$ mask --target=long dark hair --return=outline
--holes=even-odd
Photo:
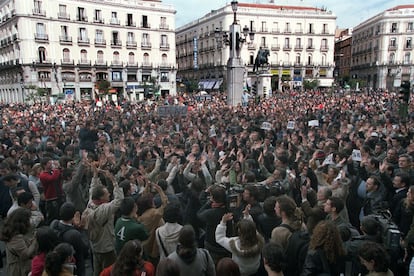
[[[63,267],[63,266],[68,258],[69,257],[73,256],[74,252],[73,246],[67,243],[60,243],[50,252],[46,255],[45,264],[45,272],[46,270],[48,276],[59,276],[62,271]]]
[[[27,234],[30,228],[30,220],[31,214],[30,210],[23,208],[19,208],[15,210],[14,210],[6,220],[1,233],[1,240],[7,242],[8,242],[15,236],[19,234],[23,234],[23,235]]]
[[[112,276],[131,276],[136,275],[135,273],[136,269],[140,269],[142,273],[144,269],[144,262],[142,259],[142,255],[143,251],[141,243],[139,240],[130,240],[123,246],[114,264],[112,271]]]
[[[240,241],[241,249],[249,248],[257,244],[258,244],[258,238],[256,230],[256,226],[254,222],[251,221],[246,219],[241,219],[237,224],[236,229],[239,236]]]
[[[313,231],[313,233],[310,241],[309,248],[315,250],[319,249],[323,250],[330,264],[336,263],[337,258],[345,255],[345,251],[343,247],[342,239],[341,239],[339,231],[335,224],[329,221],[320,221],[316,226]]]

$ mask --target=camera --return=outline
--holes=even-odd
[[[372,216],[380,223],[381,227],[381,234],[383,243],[386,249],[393,250],[398,250],[400,247],[401,232],[400,232],[398,227],[392,220],[390,211],[386,210],[383,210]]]

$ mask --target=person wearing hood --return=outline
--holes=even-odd
[[[182,215],[180,205],[176,203],[169,203],[166,207],[164,211],[164,217],[165,224],[162,226],[156,229],[156,239],[159,249],[160,255],[160,259],[167,258],[169,254],[171,254],[176,248],[178,244],[179,233],[183,226],[181,225],[182,219]]]
[[[50,228],[54,230],[61,242],[65,242],[69,244],[73,247],[75,251],[74,255],[75,259],[76,269],[75,271],[77,276],[82,276],[86,275],[85,267],[86,265],[86,260],[89,249],[89,243],[85,235],[81,233],[80,229],[76,227],[78,227],[80,223],[80,213],[76,211],[76,207],[70,202],[65,202],[61,207],[59,211],[60,220],[55,220],[51,222]]]
[[[227,222],[233,219],[233,213],[225,213],[222,218],[221,223],[217,226],[215,234],[217,243],[219,244],[232,253],[232,258],[239,266],[241,275],[243,276],[254,275],[259,269],[261,258],[261,251],[264,245],[264,238],[257,232],[255,224],[248,212],[249,208],[248,204],[244,212],[244,218],[237,223],[236,230],[239,236],[228,238],[226,235]]]
[[[177,263],[180,269],[180,275],[197,275],[216,276],[215,265],[212,258],[207,250],[202,248],[197,248],[197,245],[195,235],[195,231],[191,225],[184,225],[180,232],[178,241],[179,243],[176,250],[167,257]]]

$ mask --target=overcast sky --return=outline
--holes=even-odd
[[[292,5],[316,7],[320,8],[325,7],[333,12],[337,17],[337,26],[340,28],[345,28],[354,27],[363,21],[381,12],[386,9],[399,5],[408,4],[413,4],[414,0],[329,0],[274,0],[275,5]],[[231,2],[231,0],[161,0],[165,3],[172,4],[176,10],[176,27],[179,27],[206,14],[213,9],[217,9]],[[249,3],[260,3],[264,4],[269,3],[269,0],[246,0],[238,2]]]

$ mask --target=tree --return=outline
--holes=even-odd
[[[100,80],[96,82],[95,86],[98,90],[100,94],[102,94],[107,95],[111,87],[111,85],[109,81],[105,80]]]
[[[303,82],[303,86],[305,90],[312,90],[318,87],[318,80],[314,79],[315,80],[304,80]]]

